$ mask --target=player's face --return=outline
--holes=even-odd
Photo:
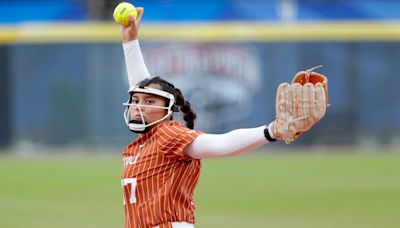
[[[142,113],[146,123],[150,124],[162,118],[166,115],[167,111],[168,110],[160,108],[154,107],[148,107],[151,106],[155,106],[166,107],[166,99],[162,97],[156,95],[143,93],[135,93],[132,95],[131,104],[146,105],[145,107],[141,106],[139,111],[139,107],[134,105],[130,106],[129,110],[132,120],[142,121],[141,114]],[[147,86],[149,87],[158,89],[162,89],[158,84],[151,84]]]

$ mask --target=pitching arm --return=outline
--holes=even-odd
[[[148,77],[150,77],[150,75],[144,61],[142,53],[140,47],[138,39],[138,34],[144,10],[145,9],[141,7],[137,7],[137,11],[138,13],[136,21],[132,15],[129,16],[130,24],[131,25],[125,26],[120,25],[122,38],[123,45],[122,43],[125,59],[126,64],[129,83],[130,86],[134,86],[139,82]]]
[[[199,136],[190,144],[185,148],[185,154],[194,158],[198,159],[218,157],[233,156],[243,154],[254,150],[268,143],[267,137],[270,137],[272,142],[274,137],[274,136],[269,134],[268,127],[267,130],[265,125],[260,127],[244,129],[239,129],[223,134],[203,134]]]
[[[137,39],[127,43],[123,43],[123,47],[128,77],[130,87],[135,85],[146,78],[150,77],[150,74],[145,64],[138,40]]]

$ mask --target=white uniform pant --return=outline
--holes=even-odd
[[[173,228],[194,228],[194,224],[189,223],[185,222],[173,222],[171,223]],[[158,226],[154,228],[159,228],[159,226]]]

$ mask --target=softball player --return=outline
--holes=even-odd
[[[207,134],[193,129],[196,116],[191,107],[178,88],[159,77],[151,77],[144,63],[137,36],[143,13],[143,8],[138,7],[138,16],[136,20],[131,17],[131,25],[126,27],[121,26],[123,47],[130,86],[128,102],[124,103],[126,107],[124,114],[126,124],[131,131],[139,134],[138,138],[127,146],[122,153],[124,166],[121,182],[123,190],[125,217],[125,227],[157,227],[161,228],[170,227],[178,227],[187,228],[194,227],[195,220],[194,211],[196,206],[193,199],[193,193],[201,171],[201,159],[206,158],[239,155],[253,150],[269,142],[282,138],[278,135],[274,135],[274,121],[270,125],[244,129],[239,129],[223,134]],[[173,112],[183,112],[184,125],[173,120]]]

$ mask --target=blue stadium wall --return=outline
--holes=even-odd
[[[147,1],[130,1],[146,8],[140,39],[148,68],[153,75],[161,75],[181,87],[199,114],[197,129],[213,133],[219,133],[242,127],[255,127],[269,122],[274,118],[275,92],[279,83],[290,80],[297,71],[307,69],[316,65],[325,65],[319,71],[329,77],[329,107],[326,117],[308,133],[302,136],[294,145],[390,145],[400,145],[400,92],[398,88],[400,25],[400,1],[380,0],[361,1],[317,0],[285,1],[295,3],[295,15],[287,23],[279,12],[282,1],[252,0],[248,1],[222,0],[189,1],[177,0],[168,1],[156,0]],[[109,146],[120,147],[135,137],[125,127],[122,116],[123,108],[121,104],[126,100],[127,81],[118,28],[112,21],[112,10],[118,1],[28,0],[15,1],[5,0],[0,2],[0,147],[23,144]],[[93,4],[103,4],[103,11],[96,11]]]
[[[355,145],[363,138],[372,139],[383,145],[387,145],[400,136],[400,105],[399,76],[400,48],[398,42],[257,42],[164,42],[142,41],[142,47],[149,70],[154,75],[160,75],[180,86],[199,114],[197,129],[212,133],[222,133],[236,128],[260,126],[274,119],[275,92],[279,82],[290,81],[295,72],[321,64],[325,66],[319,71],[329,77],[329,107],[326,117],[313,129],[298,140],[295,144],[318,145]],[[8,74],[2,73],[2,91],[9,93],[2,96],[2,134],[9,143],[28,142],[50,145],[122,145],[135,138],[124,126],[122,103],[127,99],[126,92],[128,87],[122,50],[119,43],[78,43],[72,44],[23,44],[4,46],[0,49],[8,56]]]

